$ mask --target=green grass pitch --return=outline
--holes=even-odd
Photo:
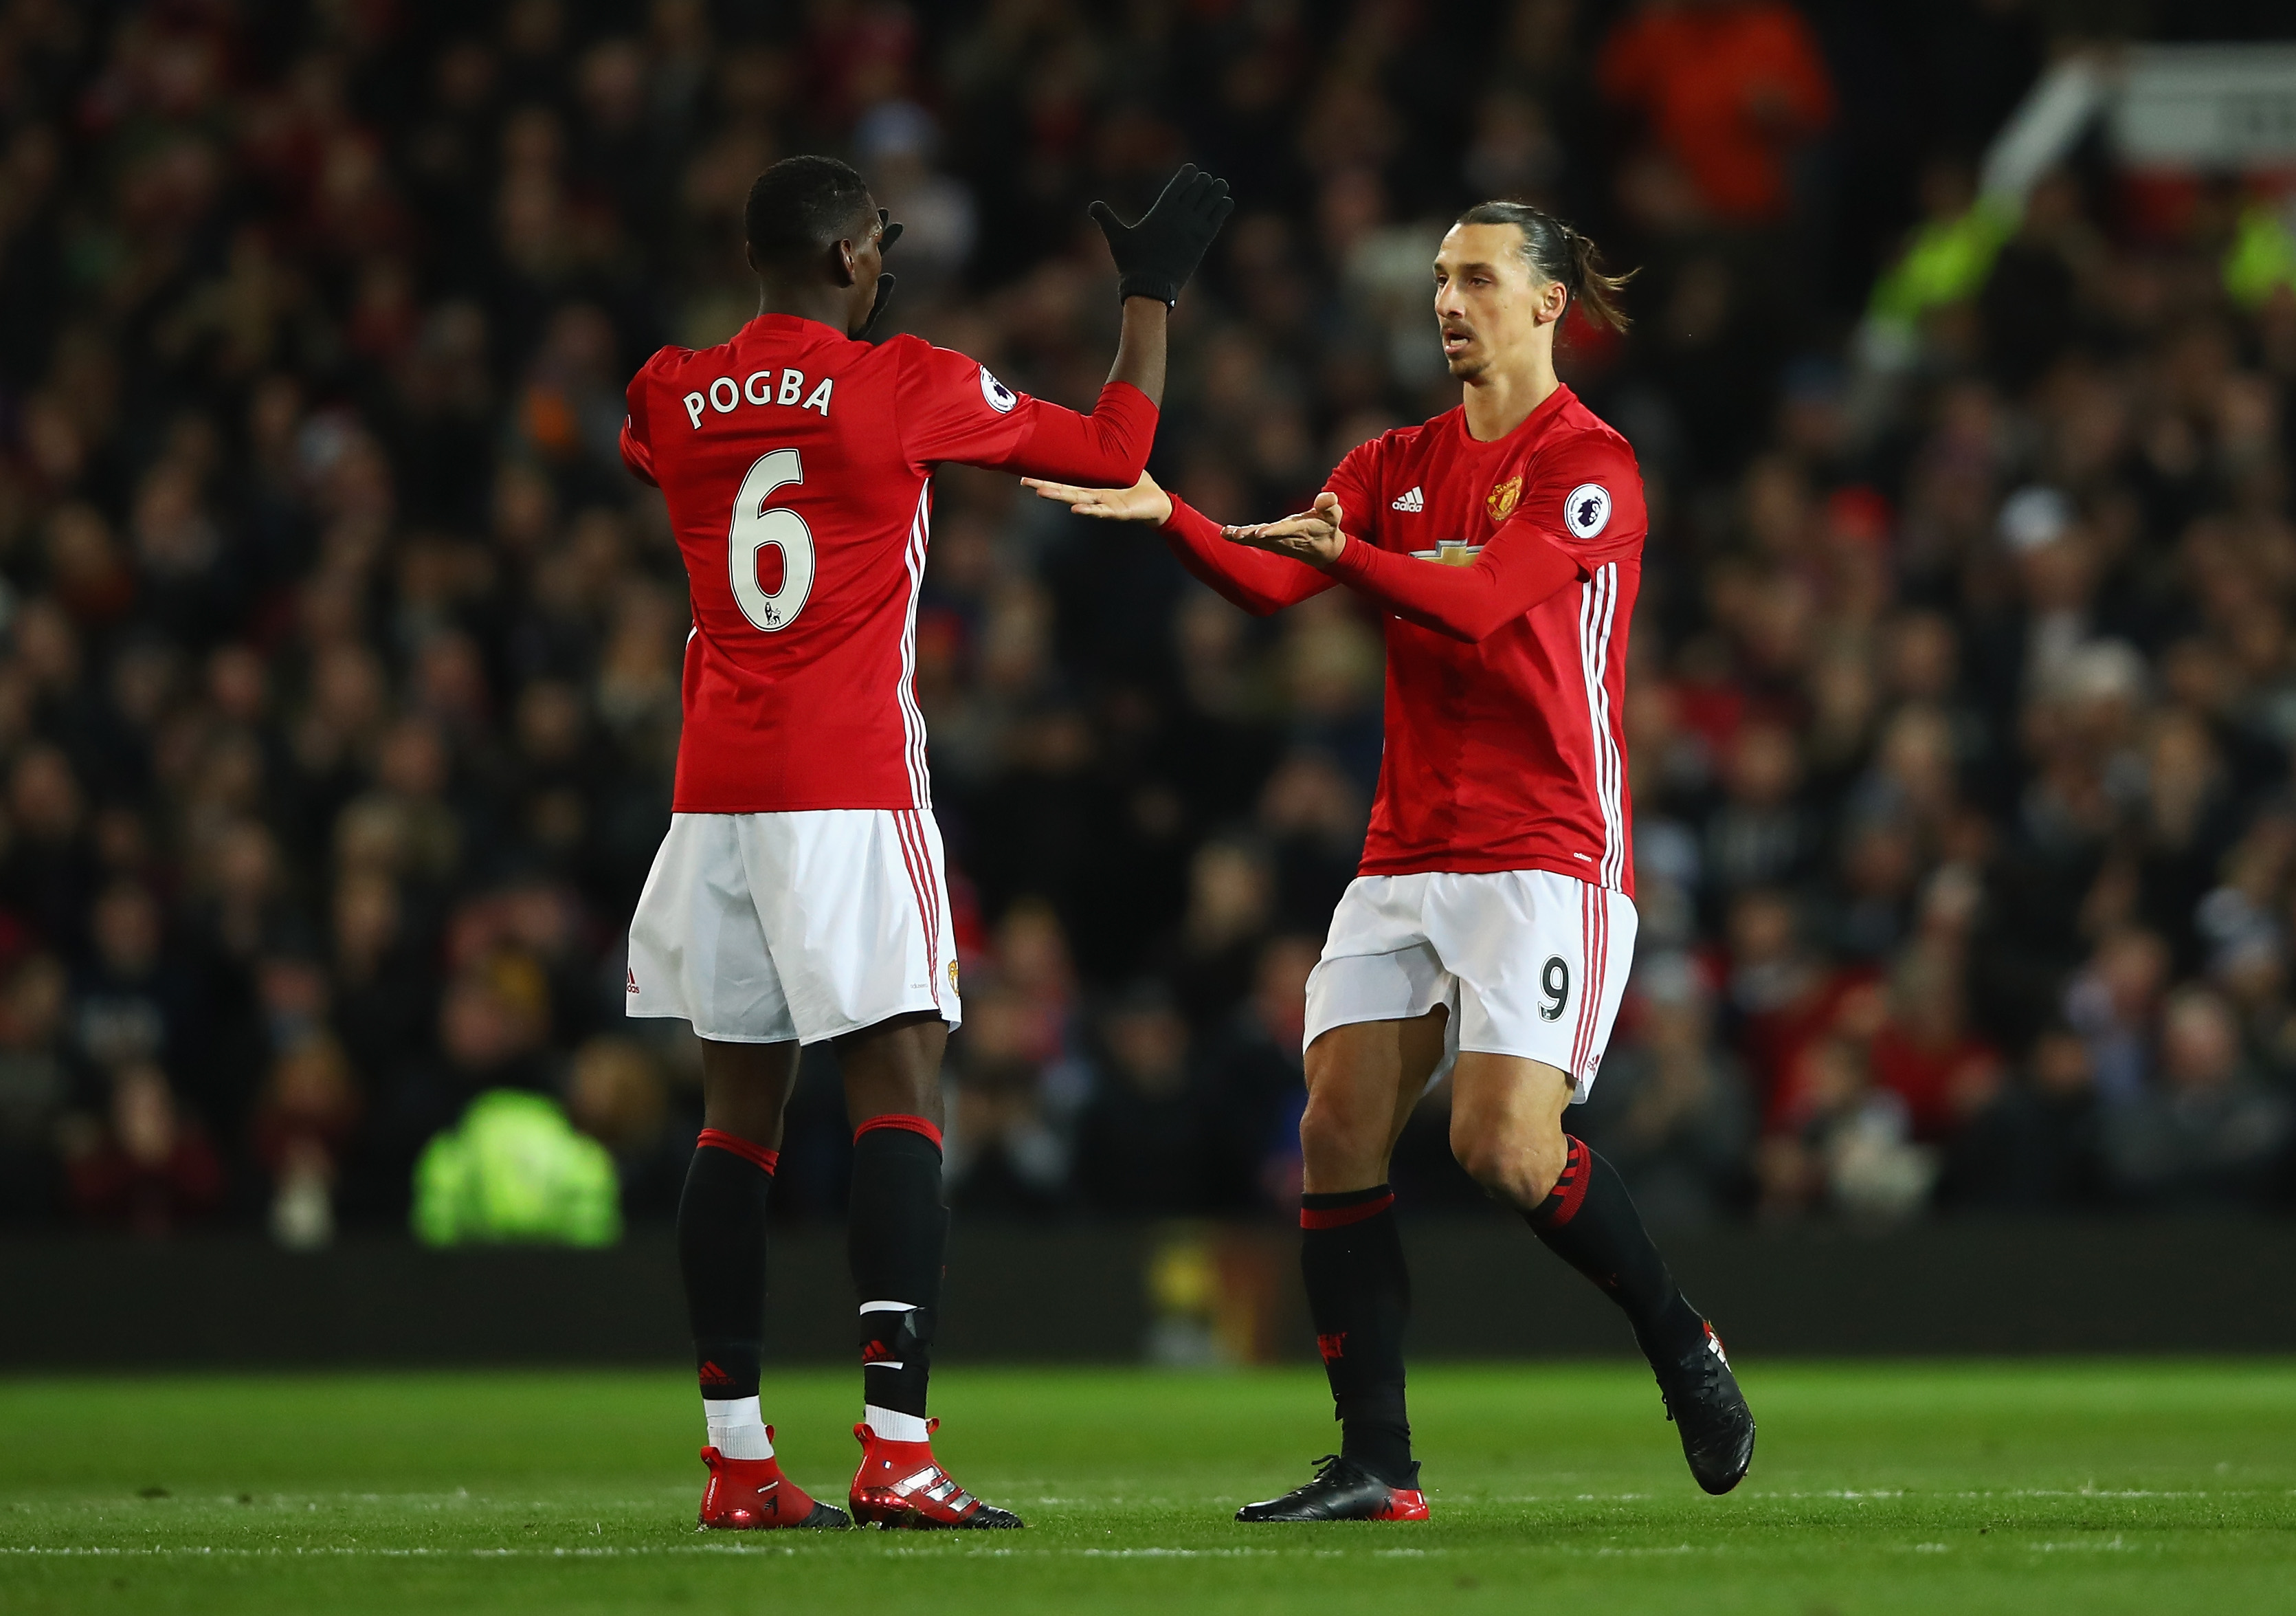
[[[2296,1612],[2296,1361],[1742,1365],[1763,1432],[1753,1475],[1733,1497],[1709,1500],[1692,1486],[1648,1377],[1629,1364],[1426,1368],[1414,1377],[1414,1415],[1435,1517],[1430,1524],[1241,1528],[1234,1505],[1306,1478],[1308,1461],[1334,1445],[1321,1378],[1308,1368],[1202,1377],[1127,1371],[949,1368],[937,1381],[941,1454],[964,1484],[1027,1514],[1024,1533],[697,1534],[699,1415],[688,1382],[676,1372],[0,1381],[0,1612],[1615,1612],[1831,1613]],[[840,1497],[852,1464],[857,1375],[810,1370],[773,1374],[767,1394],[786,1464],[808,1488]]]

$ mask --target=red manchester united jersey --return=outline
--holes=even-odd
[[[873,346],[808,319],[768,313],[717,348],[660,349],[629,383],[621,451],[632,472],[660,487],[688,570],[694,624],[685,652],[675,812],[709,813],[930,807],[925,727],[913,692],[916,615],[929,541],[931,469],[949,460],[1081,480],[1131,482],[1144,462],[1157,412],[1138,390],[1112,382],[1089,418],[1014,393],[977,362],[905,334]]]
[[[1431,565],[1471,565],[1486,546],[1527,527],[1578,563],[1578,578],[1473,643],[1388,614],[1384,756],[1361,869],[1365,874],[1537,869],[1561,873],[1633,895],[1632,856],[1623,722],[1628,630],[1637,593],[1647,520],[1637,464],[1628,443],[1562,387],[1507,436],[1488,444],[1472,439],[1461,408],[1366,443],[1348,455],[1325,485],[1341,500],[1345,530],[1357,541]]]

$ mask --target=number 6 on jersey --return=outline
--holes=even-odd
[[[790,626],[806,605],[815,574],[815,548],[809,529],[799,513],[788,509],[764,509],[765,502],[782,487],[804,482],[800,456],[795,448],[770,450],[756,461],[745,475],[735,497],[729,535],[728,567],[733,595],[745,619],[760,630],[770,634]],[[769,545],[782,551],[783,577],[780,587],[768,592],[758,584],[758,553]]]

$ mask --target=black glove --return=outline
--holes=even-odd
[[[1106,236],[1120,276],[1119,297],[1152,297],[1171,307],[1234,205],[1226,183],[1187,164],[1176,172],[1153,206],[1136,225],[1125,226],[1105,202],[1095,201],[1088,210]]]
[[[867,340],[889,303],[896,285],[896,278],[890,274],[881,274],[877,281],[876,294],[866,319],[856,340]],[[890,250],[903,231],[903,225],[890,220],[889,210],[880,208],[878,215],[882,228],[879,242],[881,255]]]

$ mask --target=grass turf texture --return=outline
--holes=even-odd
[[[939,1616],[1031,1611],[1311,1612],[1558,1610],[1719,1612],[2296,1612],[2296,1361],[1744,1366],[1763,1436],[1749,1482],[1719,1501],[1695,1491],[1647,1375],[1629,1364],[1422,1369],[1411,1394],[1435,1519],[1426,1525],[1237,1526],[1234,1506],[1306,1479],[1308,1460],[1334,1445],[1321,1376],[1309,1369],[1200,1378],[1139,1372],[955,1369],[937,1379],[941,1455],[965,1485],[1025,1513],[1023,1533],[697,1534],[699,1410],[676,1372],[0,1382],[0,1611],[234,1612],[915,1611]],[[777,1372],[767,1391],[785,1463],[802,1484],[840,1498],[855,1458],[853,1374]]]

